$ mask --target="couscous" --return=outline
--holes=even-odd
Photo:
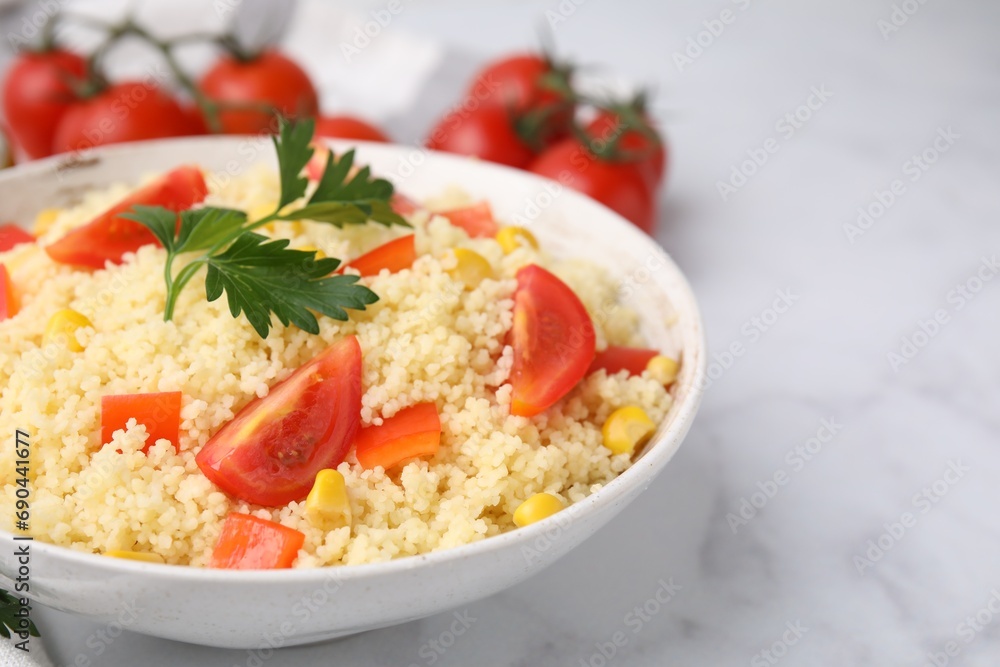
[[[181,565],[227,567],[312,567],[375,562],[467,544],[540,520],[593,493],[621,473],[669,410],[680,350],[645,350],[636,313],[617,303],[617,283],[598,267],[568,258],[551,258],[530,231],[496,223],[488,206],[454,190],[418,205],[394,193],[391,206],[409,225],[356,221],[340,226],[304,219],[273,220],[255,232],[316,258],[344,258],[347,265],[327,274],[360,277],[335,284],[361,290],[342,320],[317,314],[314,334],[295,312],[265,312],[265,332],[249,298],[238,316],[233,315],[234,277],[201,271],[174,295],[164,278],[170,250],[150,237],[136,247],[102,245],[97,261],[88,266],[79,231],[136,192],[121,184],[87,194],[76,207],[41,212],[34,234],[0,253],[0,422],[5,443],[19,430],[32,442],[28,474],[32,512],[29,532],[37,539],[83,551]],[[172,209],[215,207],[246,212],[252,221],[275,209],[286,195],[280,175],[263,167],[224,181],[189,166],[183,177],[200,184]],[[0,449],[0,528],[15,532],[18,466],[13,446]],[[206,282],[222,282],[226,298],[206,299]],[[76,233],[68,259],[52,248]],[[153,176],[139,192],[151,192],[171,177]],[[176,275],[187,266],[182,256],[170,270]],[[536,350],[534,338],[559,344]]]

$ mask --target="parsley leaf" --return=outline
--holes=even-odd
[[[207,249],[223,241],[236,230],[241,228],[248,222],[246,213],[233,209],[217,208],[209,207],[184,211],[179,214],[163,207],[135,205],[130,213],[125,213],[120,216],[140,223],[150,229],[169,253],[173,254]]]
[[[244,232],[225,252],[207,259],[206,295],[209,301],[217,300],[225,291],[231,314],[237,318],[242,311],[256,331],[265,339],[270,331],[272,312],[286,326],[291,323],[310,333],[319,334],[318,323],[311,310],[338,320],[348,320],[347,308],[361,310],[379,299],[373,291],[357,283],[358,276],[330,275],[341,263],[336,259],[315,259],[314,252],[287,249],[289,240],[272,240],[252,232]]]
[[[19,598],[7,591],[0,590],[0,636],[7,639],[11,639],[11,632],[16,633],[20,631],[19,626],[19,619],[24,617],[17,615],[21,607]],[[39,637],[39,632],[33,622],[29,618],[28,629],[29,636]]]
[[[244,211],[209,206],[179,213],[160,207],[136,206],[122,216],[146,226],[168,251],[163,273],[167,289],[164,319],[172,319],[179,294],[195,275],[207,267],[206,296],[211,302],[226,294],[230,311],[236,318],[242,313],[263,338],[269,334],[273,314],[286,326],[292,324],[315,335],[320,330],[314,312],[341,320],[348,319],[347,309],[362,310],[379,299],[371,290],[357,283],[357,276],[331,275],[341,263],[336,259],[316,259],[316,252],[290,249],[288,240],[271,240],[252,231],[272,221],[304,219],[341,226],[372,221],[384,225],[410,225],[390,207],[394,186],[385,179],[373,178],[368,167],[354,170],[354,150],[338,158],[330,152],[324,173],[307,203],[295,211],[281,213],[282,209],[305,196],[309,181],[301,174],[314,153],[311,144],[315,122],[309,120],[294,124],[279,118],[279,135],[273,138],[278,157],[281,191],[278,206],[272,214],[251,222]],[[172,264],[185,253],[197,253],[175,275]]]
[[[281,188],[278,210],[303,196],[308,186],[308,179],[301,174],[313,155],[314,150],[311,146],[315,122],[312,118],[293,124],[282,118],[279,121],[279,134],[272,138],[278,157]]]

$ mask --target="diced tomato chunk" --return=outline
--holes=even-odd
[[[608,346],[605,350],[597,353],[593,362],[587,372],[588,375],[600,369],[604,369],[608,375],[612,375],[622,370],[628,370],[630,375],[639,375],[644,372],[650,359],[658,355],[659,351],[649,349],[618,346]]]
[[[390,205],[393,211],[400,215],[405,216],[412,214],[422,207],[414,200],[400,193],[396,192],[392,196],[390,200]]]
[[[178,391],[173,392],[115,395],[102,395],[102,443],[111,442],[114,431],[124,429],[129,418],[135,418],[137,422],[144,425],[149,435],[143,450],[145,453],[158,439],[166,439],[173,443],[175,450],[179,451],[179,437],[180,415],[182,394]]]
[[[0,264],[0,322],[14,316],[18,313],[20,305],[11,279],[5,265]]]
[[[441,212],[440,214],[449,219],[453,225],[461,227],[471,238],[494,237],[499,230],[499,227],[495,220],[489,202],[483,201],[470,206]]]
[[[127,252],[134,252],[144,245],[159,243],[151,231],[139,223],[120,217],[137,205],[160,206],[179,212],[190,208],[205,199],[208,189],[202,173],[197,167],[185,166],[173,170],[134,192],[88,223],[71,231],[62,238],[46,247],[46,251],[53,260],[64,264],[101,269],[107,262],[120,263]]]
[[[25,243],[34,243],[36,240],[34,236],[13,223],[0,224],[0,252],[4,252],[18,245]]]
[[[348,263],[349,267],[358,270],[362,277],[376,275],[384,268],[394,273],[411,267],[416,259],[415,242],[415,235],[411,234],[390,241],[364,254]]]
[[[370,469],[380,466],[384,469],[389,469],[404,461],[415,457],[433,455],[439,450],[441,434],[441,424],[436,405],[432,403],[422,403],[399,411],[392,417],[385,419],[381,425],[366,427],[359,432],[355,441],[357,459],[363,467]]]
[[[225,521],[211,558],[210,567],[229,569],[282,569],[291,567],[305,541],[305,535],[301,532],[278,523],[246,514],[233,512],[229,514]]]

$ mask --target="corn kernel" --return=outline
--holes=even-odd
[[[139,552],[124,550],[112,550],[104,552],[106,556],[123,559],[152,563],[165,563],[164,559],[157,554],[148,552]]]
[[[345,479],[339,471],[332,469],[324,469],[317,474],[312,488],[305,501],[305,514],[310,523],[317,527],[323,528],[349,524],[351,520],[350,504],[348,499]]]
[[[78,341],[76,337],[76,331],[81,328],[93,326],[90,320],[82,314],[71,309],[62,309],[53,314],[47,324],[43,337],[43,344],[47,345],[57,343],[64,338],[67,348],[72,351],[77,352],[83,351],[84,347]]]
[[[314,252],[316,260],[322,259],[328,256],[321,250],[315,246],[311,245],[307,245],[296,249],[303,251]]]
[[[456,248],[452,250],[456,260],[456,266],[448,271],[452,276],[464,284],[467,289],[475,289],[482,281],[493,277],[493,269],[490,263],[481,255],[475,251],[464,248]]]
[[[539,245],[535,236],[527,228],[516,226],[504,226],[496,233],[496,239],[506,255],[522,247],[529,246],[534,249],[538,249]]]
[[[602,430],[604,445],[616,454],[630,454],[643,445],[649,440],[655,431],[656,425],[639,406],[626,406],[613,411],[604,424]]]
[[[36,216],[34,223],[34,232],[36,236],[40,236],[46,233],[61,213],[61,209],[53,208],[48,208],[40,211]]]
[[[563,501],[555,495],[547,493],[537,493],[521,503],[515,511],[513,517],[514,523],[519,527],[524,527],[553,515],[564,508]]]
[[[647,364],[646,369],[652,378],[658,381],[667,387],[675,381],[679,370],[679,365],[678,361],[666,356],[659,355],[650,359]]]

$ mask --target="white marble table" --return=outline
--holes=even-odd
[[[285,650],[266,660],[269,667],[320,665],[567,665],[930,665],[993,666],[1000,661],[1000,356],[999,224],[1000,96],[1000,5],[983,0],[895,1],[916,13],[893,16],[892,0],[727,0],[699,3],[527,0],[516,3],[409,2],[390,27],[484,56],[530,45],[547,11],[564,12],[554,30],[561,52],[655,86],[673,147],[669,193],[664,198],[659,239],[688,274],[702,303],[717,375],[688,441],[667,471],[628,512],[556,566],[519,587],[466,608],[468,630],[454,637],[451,613],[323,645]],[[70,664],[79,653],[101,665],[199,665],[207,667],[256,664],[246,652],[203,649],[126,633],[108,642],[96,635],[101,628],[46,610],[37,616],[57,664]],[[718,36],[700,35],[705,46],[680,68],[675,59],[712,19]],[[751,174],[723,199],[718,183],[733,178],[734,168]],[[414,128],[397,115],[390,129],[406,140]],[[663,605],[663,585],[672,582],[681,588]]]

